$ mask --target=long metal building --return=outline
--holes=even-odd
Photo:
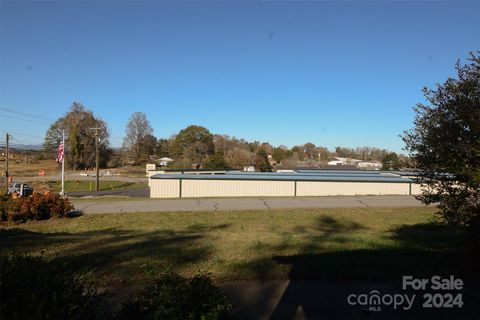
[[[150,198],[173,198],[222,197],[287,197],[312,196],[361,195],[413,195],[421,193],[420,187],[412,178],[412,173],[402,172],[356,171],[345,171],[299,170],[294,172],[278,173],[234,172],[199,174],[192,173],[178,174],[156,174],[149,177]]]

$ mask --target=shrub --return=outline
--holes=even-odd
[[[42,194],[35,193],[30,197],[25,197],[13,199],[9,196],[2,196],[0,207],[3,221],[7,220],[17,222],[23,222],[27,220],[44,220],[53,217],[65,217],[74,208],[71,204],[68,199],[64,198],[57,194],[42,195]]]
[[[20,255],[11,255],[7,257],[2,257],[0,278],[1,288],[1,310],[2,318],[14,320],[19,319],[99,319],[104,317],[104,297],[97,294],[96,290],[84,280],[84,275],[73,272],[65,263],[47,262],[42,256]]]
[[[178,274],[169,272],[161,275],[144,291],[134,296],[131,301],[125,304],[117,315],[118,319],[167,319],[171,320],[180,319],[200,319],[204,320],[223,319],[228,318],[232,307],[227,297],[213,283],[208,275],[201,274],[189,279],[182,277]]]
[[[8,209],[11,204],[12,199],[8,193],[2,193],[0,196],[0,215],[1,221],[4,221],[8,219]]]
[[[457,78],[448,78],[443,84],[437,84],[435,89],[424,88],[423,93],[428,104],[418,104],[414,109],[416,114],[413,128],[404,132],[403,140],[415,166],[419,170],[417,181],[423,185],[422,195],[417,198],[426,204],[439,203],[440,213],[447,223],[462,225],[469,227],[473,235],[480,232],[480,95],[480,51],[470,53],[469,63],[462,65],[459,60],[456,65]]]

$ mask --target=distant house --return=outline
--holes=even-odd
[[[339,164],[337,165],[331,165],[321,166],[320,169],[323,170],[341,170],[356,171],[360,169],[355,165],[347,165]]]
[[[360,162],[362,162],[362,160],[355,159],[351,158],[339,157],[335,157],[336,160],[329,161],[327,164],[331,166],[338,165],[354,165]]]
[[[360,161],[362,162],[358,162],[357,165],[360,168],[371,169],[375,169],[379,170],[382,166],[382,163],[378,161]]]
[[[334,160],[330,161],[327,163],[329,166],[342,165],[344,164],[344,162],[340,160]]]
[[[174,161],[174,160],[168,157],[164,157],[157,160],[159,161],[159,165],[162,166],[167,166],[168,164],[169,163]]]

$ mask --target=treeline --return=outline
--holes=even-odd
[[[269,171],[274,164],[295,165],[300,162],[306,164],[325,164],[336,157],[341,157],[369,161],[382,161],[393,158],[398,162],[395,167],[405,164],[408,158],[400,156],[399,160],[397,155],[384,149],[368,146],[354,148],[336,147],[334,151],[322,146],[317,146],[310,142],[290,148],[283,145],[274,146],[267,142],[255,141],[251,142],[231,136],[211,133],[208,129],[200,126],[192,125],[167,138],[158,138],[153,135],[153,129],[145,114],[140,112],[136,112],[132,114],[126,127],[122,148],[115,150],[109,147],[109,134],[107,124],[101,119],[95,116],[92,111],[85,108],[81,103],[75,102],[67,113],[52,124],[45,136],[44,148],[51,152],[55,150],[61,140],[62,130],[66,132],[66,160],[69,167],[76,169],[90,168],[95,165],[95,139],[98,139],[102,167],[129,164],[142,164],[166,157],[174,159],[170,166],[177,168],[241,168],[245,166],[254,166],[261,171]]]

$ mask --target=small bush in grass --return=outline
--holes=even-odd
[[[11,320],[22,319],[100,319],[105,317],[104,298],[96,293],[96,289],[86,282],[83,275],[73,272],[66,264],[46,261],[42,256],[20,255],[12,255],[1,258],[1,271],[0,275],[1,293],[1,312],[2,318]]]
[[[8,209],[11,204],[12,200],[11,196],[7,193],[2,193],[0,196],[0,215],[1,221],[6,221],[8,218]]]
[[[153,281],[155,282],[139,294],[135,295],[130,302],[124,304],[117,316],[118,319],[145,319],[194,320],[198,319],[204,320],[225,319],[229,318],[232,307],[228,299],[212,281],[208,275],[201,274],[191,278],[185,278],[175,273],[169,272],[161,275]]]
[[[7,220],[17,222],[23,222],[27,220],[44,220],[53,217],[65,217],[69,212],[73,210],[73,207],[68,199],[64,198],[57,194],[51,194],[45,195],[36,193],[31,196],[13,199],[7,195],[2,196],[0,208],[2,216],[2,221]]]

